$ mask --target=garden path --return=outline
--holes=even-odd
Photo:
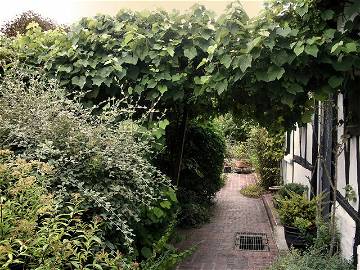
[[[178,246],[180,249],[198,245],[198,249],[175,269],[180,270],[255,270],[266,269],[276,257],[278,253],[273,237],[271,228],[262,199],[257,199],[247,198],[241,195],[239,191],[243,187],[256,181],[254,174],[237,174],[231,173],[225,186],[217,193],[214,214],[210,222],[197,229],[181,230],[180,234],[185,238]],[[244,251],[235,248],[235,234],[238,232],[265,233],[267,237],[269,246],[268,251]]]

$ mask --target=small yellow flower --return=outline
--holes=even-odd
[[[15,183],[14,187],[9,190],[10,194],[15,195],[19,193],[27,190],[35,183],[36,179],[36,177],[34,176],[29,176],[27,177],[21,178]]]
[[[21,158],[17,158],[15,162],[17,165],[22,165],[27,163],[27,161],[26,160]]]
[[[40,166],[40,171],[45,174],[51,174],[53,171],[54,170],[54,166],[50,165],[46,163],[42,163]]]
[[[6,157],[12,154],[13,152],[7,149],[1,149],[0,152],[0,157]]]
[[[7,167],[6,164],[0,164],[0,174],[5,173],[7,171]]]
[[[26,235],[31,235],[34,233],[35,229],[35,223],[34,221],[30,221],[25,219],[21,219],[16,223],[16,227],[14,233],[14,235],[18,236],[19,234]]]
[[[18,178],[22,176],[22,173],[20,171],[16,170],[15,169],[12,173],[12,176],[16,178]]]
[[[13,252],[10,251],[12,250],[10,245],[6,245],[6,244],[4,245],[0,245],[0,258],[7,258],[8,254]]]

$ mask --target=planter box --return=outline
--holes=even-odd
[[[284,228],[285,238],[287,243],[290,248],[291,246],[295,248],[304,249],[306,248],[307,242],[303,235],[298,228],[293,227],[285,225],[284,224]]]

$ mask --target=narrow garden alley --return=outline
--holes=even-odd
[[[209,223],[197,229],[185,230],[180,232],[184,238],[179,247],[186,249],[196,244],[197,248],[191,256],[176,268],[178,270],[251,270],[266,269],[274,260],[278,253],[272,234],[271,228],[262,199],[257,199],[247,198],[240,194],[239,190],[247,185],[255,182],[255,176],[252,174],[238,174],[230,173],[226,184],[217,194],[214,215]],[[236,244],[236,237],[239,233],[250,233],[259,234],[264,233],[264,241],[267,237],[268,245],[264,250],[256,251],[241,250]]]

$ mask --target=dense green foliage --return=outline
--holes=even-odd
[[[280,184],[280,162],[283,157],[284,153],[283,146],[283,136],[280,134],[271,134],[264,128],[256,127],[251,130],[249,137],[247,141],[245,150],[248,151],[249,158],[260,178],[260,185],[266,189],[267,189],[271,186],[278,185]]]
[[[83,206],[89,216],[99,215],[107,221],[107,232],[117,235],[118,240],[130,244],[133,238],[133,234],[130,224],[137,222],[141,211],[143,207],[150,206],[155,201],[162,198],[161,192],[171,188],[170,181],[147,160],[147,155],[151,155],[150,142],[147,136],[136,123],[130,120],[130,109],[126,112],[122,109],[116,109],[116,103],[112,104],[110,108],[98,116],[92,116],[92,110],[84,109],[80,103],[68,101],[55,82],[38,79],[41,74],[30,75],[19,71],[7,72],[0,85],[0,105],[2,109],[0,113],[1,124],[0,131],[1,145],[21,152],[28,157],[43,160],[50,160],[57,170],[52,186],[65,201],[70,193],[78,192],[86,199]],[[119,115],[124,119],[118,122]]]
[[[59,219],[53,220],[56,224],[66,217],[64,211],[75,196],[80,198],[77,207],[81,213],[81,220],[85,225],[73,229],[90,228],[88,223],[96,217],[102,219],[101,226],[92,229],[102,243],[92,243],[97,251],[103,242],[108,250],[130,251],[131,256],[141,254],[140,258],[147,258],[144,264],[151,265],[150,261],[163,266],[157,269],[166,269],[185,256],[187,252],[179,254],[168,245],[162,244],[163,250],[155,249],[154,244],[160,240],[170,222],[174,219],[177,202],[175,191],[168,178],[166,177],[150,163],[148,157],[152,155],[151,144],[151,134],[130,118],[135,108],[125,100],[109,103],[100,113],[96,108],[86,109],[78,101],[68,99],[55,81],[50,81],[41,78],[42,74],[35,71],[26,71],[19,67],[15,70],[8,70],[0,83],[0,117],[1,123],[0,130],[1,146],[12,149],[27,159],[48,161],[54,171],[45,188],[54,195],[60,214]],[[64,230],[68,223],[61,223],[58,229],[63,234],[70,233]],[[89,250],[90,256],[97,255]],[[43,229],[53,225],[49,223]],[[121,102],[121,106],[116,102]]]
[[[99,237],[103,224],[103,220],[99,215],[87,223],[82,222],[84,211],[79,208],[81,197],[75,194],[65,208],[60,209],[54,194],[48,192],[48,187],[51,178],[55,172],[53,165],[33,160],[27,161],[15,156],[10,150],[0,150],[0,189],[1,193],[0,222],[0,269],[73,269],[135,269],[130,261],[114,251],[108,252],[104,241]]]
[[[122,11],[115,17],[101,15],[93,18],[85,18],[73,26],[67,34],[60,30],[41,32],[39,28],[31,26],[27,34],[16,38],[8,45],[11,53],[29,63],[44,66],[51,74],[55,74],[68,89],[88,91],[87,100],[97,100],[109,96],[120,96],[124,93],[141,94],[142,98],[153,102],[161,96],[167,108],[186,103],[194,114],[210,112],[209,107],[215,107],[253,116],[262,124],[269,126],[279,126],[292,127],[296,121],[309,122],[315,100],[323,100],[353,77],[359,64],[357,30],[359,5],[353,0],[341,3],[316,0],[282,0],[269,2],[263,14],[254,20],[249,20],[239,4],[234,2],[216,21],[212,14],[202,7],[196,7],[190,13],[142,12]]]
[[[315,228],[316,224],[316,218],[317,210],[318,198],[316,197],[310,200],[301,195],[295,193],[291,193],[289,198],[284,198],[279,200],[278,203],[279,203],[278,212],[282,223],[287,226],[296,227],[304,231],[309,230],[307,229]]]
[[[304,195],[308,190],[309,189],[305,186],[301,184],[297,183],[289,183],[282,186],[281,187],[278,191],[277,194],[280,198],[289,198],[291,197],[291,193],[295,193],[299,195]]]
[[[280,256],[278,260],[268,269],[270,270],[317,270],[355,270],[354,266],[349,262],[344,259],[339,255],[329,256],[323,254],[319,252],[315,249],[311,249],[310,251],[303,252],[303,253],[297,250],[290,250],[290,252],[284,255]]]
[[[179,201],[181,205],[180,222],[184,225],[194,226],[208,220],[209,216],[208,211],[209,206],[216,193],[223,185],[223,179],[222,174],[225,155],[225,142],[221,133],[210,124],[200,124],[197,122],[191,122],[188,128],[185,142],[183,159],[181,169],[180,180],[178,186],[179,191],[178,194]],[[177,131],[175,125],[169,125],[166,130],[167,146],[160,158],[159,165],[169,175],[173,175],[173,164],[177,164],[172,161],[177,156],[173,154],[177,148],[176,142],[174,139]]]
[[[181,172],[181,179],[179,185],[179,187],[195,192],[202,200],[210,201],[214,196],[217,191],[221,188],[223,184],[221,174],[222,176],[225,153],[225,143],[223,137],[210,125],[205,125],[194,123],[189,126],[185,143],[183,166]]]
[[[114,245],[132,247],[135,238],[133,225],[143,218],[160,225],[170,216],[168,207],[176,204],[169,194],[171,188],[170,181],[148,161],[148,157],[153,155],[150,148],[151,136],[140,124],[129,119],[122,110],[135,111],[122,99],[128,95],[137,100],[144,111],[155,105],[166,110],[170,123],[179,127],[182,115],[186,141],[180,188],[185,190],[191,185],[194,201],[211,198],[220,185],[220,163],[223,148],[218,140],[205,129],[188,127],[185,120],[218,112],[231,110],[236,115],[256,118],[259,123],[274,130],[279,127],[292,128],[296,122],[310,122],[315,101],[327,99],[340,88],[346,91],[350,81],[358,75],[360,46],[358,37],[360,4],[356,1],[292,0],[277,0],[269,3],[262,15],[250,21],[238,3],[231,4],[226,12],[215,20],[213,14],[199,6],[187,13],[141,12],[122,11],[115,17],[100,15],[93,18],[84,18],[66,33],[62,28],[44,32],[35,24],[30,25],[26,34],[11,38],[0,37],[0,60],[4,60],[1,71],[14,61],[18,60],[44,69],[44,76],[56,77],[61,85],[76,96],[82,91],[81,100],[88,101],[87,105],[98,104],[110,97],[121,98],[110,106],[114,109],[95,116],[99,108],[85,110],[80,103],[68,102],[53,85],[22,75],[7,74],[1,84],[0,145],[13,149],[29,158],[47,160],[57,169],[50,187],[59,192],[64,207],[74,191],[84,197],[81,207],[89,220],[98,212],[105,221],[103,230],[108,239],[115,241]],[[267,188],[279,182],[278,162],[282,155],[280,144],[283,138],[271,137],[265,129],[253,129],[248,142],[249,151],[256,154],[250,156],[261,178],[261,185]],[[198,148],[198,142],[188,145],[193,139],[193,133],[207,142],[203,146],[213,154],[207,158]],[[161,122],[158,137],[162,135],[167,122]],[[151,113],[147,119],[158,120],[158,113]],[[137,243],[153,242],[152,239],[137,239]],[[212,179],[204,179],[208,169]],[[171,169],[180,162],[171,162]],[[147,231],[140,226],[139,232]],[[143,251],[144,257],[151,252]],[[196,206],[198,213],[203,208]],[[179,138],[174,141],[179,145]]]
[[[213,95],[208,92],[200,98],[196,98],[205,91],[205,73],[202,60],[208,56],[207,50],[214,44],[213,37],[215,33],[214,20],[211,14],[202,7],[196,7],[192,12],[184,14],[173,13],[169,14],[163,11],[149,13],[143,12],[122,11],[115,17],[100,15],[93,18],[85,18],[71,28],[68,34],[60,30],[44,32],[35,25],[30,26],[29,31],[25,36],[19,37],[12,42],[12,46],[15,52],[22,60],[39,65],[44,65],[46,69],[56,76],[67,89],[87,91],[86,99],[96,102],[110,96],[120,97],[127,93],[140,96],[146,100],[153,101],[162,96],[161,101],[166,101],[168,107],[172,104],[180,103],[197,104],[200,111],[202,105],[211,104]]]
[[[249,136],[251,129],[255,126],[255,122],[253,120],[244,118],[236,118],[229,113],[213,118],[212,123],[217,129],[223,133],[228,143],[243,142],[247,140]]]

